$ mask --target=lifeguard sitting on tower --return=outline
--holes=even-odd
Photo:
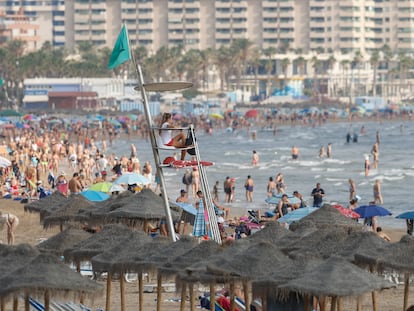
[[[176,135],[172,137],[172,130],[170,130],[175,128],[173,124],[172,123],[172,117],[171,113],[164,113],[162,116],[161,124],[160,128],[159,133],[162,143],[166,146],[172,146],[176,148],[186,148],[186,136],[182,131]],[[182,150],[181,151],[181,160],[184,160],[186,155],[187,151],[188,150],[184,149]]]

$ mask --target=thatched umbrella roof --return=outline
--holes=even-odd
[[[376,290],[393,287],[392,283],[386,281],[382,278],[372,274],[340,257],[332,256],[311,271],[304,274],[280,286],[281,291],[285,291],[285,294],[292,291],[302,294],[307,294],[317,296],[327,296],[338,297],[355,296]]]
[[[168,245],[160,250],[149,253],[147,256],[143,257],[143,259],[140,263],[141,269],[147,271],[157,269],[171,259],[182,255],[193,248],[198,244],[198,239],[193,237],[187,236],[183,236],[177,241]]]
[[[11,246],[0,244],[0,275],[4,275],[27,264],[29,262],[34,258],[39,255],[39,250],[34,247],[27,244],[20,244],[15,246]]]
[[[143,221],[157,221],[166,218],[163,199],[158,195],[149,189],[144,189],[139,193],[135,194],[134,197],[121,207],[108,213],[105,218],[107,223],[124,223],[130,226],[134,227],[143,223]],[[177,219],[181,216],[178,212],[171,210],[173,219]]]
[[[71,292],[82,294],[94,295],[104,289],[101,285],[71,270],[68,266],[62,263],[55,255],[43,253],[34,258],[24,266],[7,274],[0,278],[0,296],[5,297],[17,294],[24,294],[34,296],[48,291],[53,295],[65,295]]]
[[[271,298],[279,297],[278,296],[280,292],[279,287],[280,286],[294,279],[299,277],[305,273],[311,271],[322,263],[322,259],[306,259],[306,261],[302,258],[298,260],[288,260],[284,261],[282,265],[272,265],[269,270],[269,273],[265,275],[262,275],[254,279],[252,283],[253,295],[256,297],[261,297],[265,296]]]
[[[107,200],[99,202],[95,202],[95,204],[93,207],[85,209],[80,209],[75,217],[75,221],[87,224],[92,226],[95,225],[100,225],[104,223],[104,220],[107,213],[121,207],[132,199],[134,193],[127,191],[117,196],[112,196]]]
[[[315,231],[308,234],[299,239],[292,239],[290,244],[282,247],[283,251],[288,253],[290,258],[312,258],[316,257],[323,258],[327,258],[341,249],[343,241],[346,239],[347,235],[340,231],[333,228],[327,228]]]
[[[179,272],[192,265],[196,262],[199,262],[203,260],[207,260],[211,256],[215,256],[220,255],[224,248],[214,241],[209,240],[207,241],[203,241],[199,244],[182,254],[174,257],[171,257],[169,261],[165,262],[159,269],[163,275],[174,275]]]
[[[354,220],[341,214],[336,208],[334,208],[329,204],[324,204],[323,206],[314,212],[303,218],[297,222],[290,225],[290,230],[295,231],[302,227],[308,227],[308,223],[311,222],[319,229],[332,228],[332,227],[345,232],[358,231],[362,230],[363,226],[359,224]]]
[[[110,272],[131,272],[138,273],[145,272],[143,262],[146,257],[157,252],[163,251],[169,244],[173,243],[170,238],[164,237],[156,237],[143,244],[139,245],[128,244],[128,239],[118,247],[112,249],[101,256],[92,259],[93,269],[106,268],[104,269]],[[117,250],[116,254],[112,253]]]
[[[355,254],[356,254],[362,251],[365,252],[371,250],[375,250],[382,249],[391,243],[386,241],[373,232],[365,231],[360,232],[353,232],[349,235],[346,238],[341,244],[341,248],[337,254],[342,257],[349,261],[353,262],[355,258]]]
[[[414,251],[414,237],[410,235],[404,235],[399,242],[389,244],[385,247],[383,252],[379,256],[379,260],[378,264],[380,270],[387,268],[395,270],[402,273],[414,273],[414,263],[413,259]]]
[[[82,212],[76,219],[92,224],[117,223],[123,223],[131,227],[140,226],[146,221],[157,221],[166,218],[163,199],[158,195],[149,189],[144,189],[139,193],[134,194],[128,191],[106,201],[99,205],[99,208],[94,208],[89,213]],[[171,205],[172,218],[179,218],[181,211],[178,211],[178,207]]]
[[[287,241],[293,235],[292,232],[283,227],[280,223],[276,221],[272,221],[267,223],[264,228],[248,237],[247,240],[254,242],[263,241],[265,241],[278,245],[286,239]]]
[[[67,199],[68,198],[58,191],[55,191],[50,195],[38,200],[24,205],[24,208],[25,212],[40,212],[44,210],[50,209],[56,206],[58,206],[62,203],[67,200]]]
[[[69,228],[53,236],[37,245],[38,249],[51,252],[59,256],[63,255],[64,250],[74,247],[78,243],[91,237],[91,233],[86,232],[85,230],[74,228]]]
[[[77,244],[72,248],[66,249],[64,252],[65,261],[69,262],[72,261],[80,261],[89,260],[93,257],[113,247],[122,241],[129,236],[132,230],[127,227],[123,225],[117,224],[103,226],[105,227],[98,233],[94,234],[88,239],[84,240]]]
[[[247,248],[232,256],[224,256],[223,252],[220,256],[213,257],[212,260],[207,262],[206,271],[213,276],[219,281],[225,279],[231,280],[233,279],[250,280],[259,276],[268,274],[273,265],[282,265],[289,260],[274,244],[265,241],[261,241],[251,245]]]
[[[109,272],[113,273],[118,272],[124,272],[128,271],[119,260],[127,253],[134,254],[138,250],[144,245],[148,243],[152,242],[152,238],[147,235],[143,232],[139,231],[133,231],[120,243],[116,244],[95,256],[91,260],[92,266],[94,271],[99,272]]]
[[[49,210],[41,213],[41,218],[43,214],[43,224],[44,228],[47,228],[58,225],[62,225],[68,222],[74,221],[76,216],[80,210],[84,210],[92,207],[96,204],[90,201],[81,195],[73,195],[73,194],[68,197],[68,199],[61,204],[54,210]]]

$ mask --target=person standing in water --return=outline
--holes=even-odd
[[[354,179],[349,179],[349,186],[350,200],[353,200],[355,198],[356,194],[356,186],[354,181],[352,180]]]
[[[253,200],[253,196],[254,182],[250,175],[248,175],[244,186],[246,190],[246,201],[248,202],[252,202]]]
[[[365,157],[364,167],[365,171],[365,176],[369,176],[370,166],[370,162],[369,157],[367,154]]]
[[[259,162],[259,156],[257,152],[255,151],[257,150],[253,150],[252,160],[252,164],[253,166],[257,166]]]
[[[379,178],[378,180],[377,178],[373,187],[373,191],[374,199],[375,204],[383,204],[383,200],[381,190],[381,186]]]
[[[328,143],[327,148],[327,157],[330,158],[332,157],[332,143]]]
[[[293,160],[297,160],[299,157],[299,149],[294,145],[291,150],[291,155]]]

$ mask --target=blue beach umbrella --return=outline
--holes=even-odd
[[[354,212],[358,213],[360,216],[360,218],[366,218],[378,216],[385,216],[392,215],[392,213],[386,209],[380,206],[376,205],[364,205],[354,209]]]
[[[188,203],[178,202],[174,202],[174,204],[178,206],[185,211],[190,214],[195,215],[196,215],[197,211],[195,207],[192,204]]]
[[[94,202],[100,202],[109,199],[110,195],[107,194],[103,192],[91,190],[86,190],[80,193],[88,200]]]
[[[282,217],[277,220],[278,222],[291,224],[293,222],[298,221],[303,218],[317,210],[319,209],[315,207],[303,207],[305,208],[300,208],[292,211]]]
[[[113,184],[126,184],[131,185],[135,184],[140,185],[146,185],[150,183],[150,181],[144,176],[140,174],[134,173],[124,173],[114,181]]]
[[[396,218],[401,219],[414,219],[414,211],[409,211],[405,212],[397,216],[396,217]]]

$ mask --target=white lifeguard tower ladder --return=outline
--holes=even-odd
[[[156,164],[157,173],[160,179],[160,184],[165,210],[168,228],[171,237],[175,242],[177,239],[175,232],[168,197],[166,185],[163,173],[163,169],[169,169],[172,167],[163,163],[160,156],[161,150],[175,150],[180,151],[183,149],[167,146],[161,143],[157,138],[159,127],[154,126],[152,117],[150,111],[147,96],[147,92],[152,92],[173,91],[185,89],[191,87],[193,84],[189,82],[184,82],[178,81],[176,82],[144,83],[141,67],[136,63],[136,68],[138,76],[139,85],[133,89],[141,92],[142,96],[144,110],[146,118],[150,131],[150,136],[155,164]],[[185,149],[195,149],[195,159],[199,172],[201,189],[204,195],[205,201],[204,207],[207,211],[209,220],[209,232],[213,240],[221,245],[221,238],[218,226],[216,213],[212,201],[211,194],[205,169],[201,162],[200,153],[194,133],[194,128],[192,124],[187,128],[183,128],[180,130],[187,130],[193,139],[193,146],[184,148]]]

